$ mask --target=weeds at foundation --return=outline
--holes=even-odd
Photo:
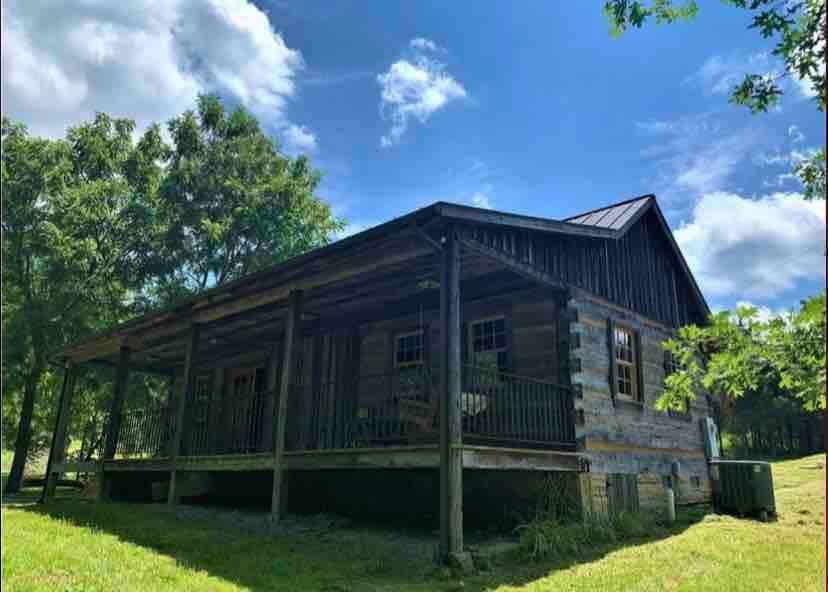
[[[520,555],[532,560],[551,559],[560,559],[577,555],[595,546],[648,536],[660,530],[660,526],[654,522],[645,519],[639,514],[622,512],[612,517],[593,513],[585,514],[579,521],[564,523],[553,520],[537,519],[516,528],[520,538]]]

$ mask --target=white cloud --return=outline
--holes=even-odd
[[[783,61],[767,52],[759,52],[750,55],[740,54],[732,54],[728,56],[714,55],[708,58],[696,72],[686,78],[682,83],[699,86],[706,95],[719,95],[730,94],[736,86],[742,82],[746,75],[758,75],[776,79],[776,84],[784,90],[792,90],[798,98],[813,98],[818,94],[809,78],[802,78],[796,70],[788,70],[789,78],[779,78],[788,69]],[[819,58],[825,53],[819,43],[814,53],[818,56],[815,73],[825,71],[824,59]]]
[[[390,147],[397,143],[408,128],[409,119],[413,118],[424,124],[436,112],[442,109],[451,102],[466,97],[467,93],[463,86],[448,73],[444,64],[431,56],[437,48],[434,43],[421,38],[411,41],[412,54],[409,59],[403,58],[392,64],[388,71],[377,76],[377,80],[381,87],[380,113],[385,118],[390,120],[392,125],[388,134],[381,137],[380,143],[382,147]]]
[[[696,72],[684,80],[684,84],[695,84],[701,87],[705,94],[730,94],[735,86],[739,84],[747,74],[754,74],[776,76],[780,71],[780,62],[765,52],[761,52],[750,55],[732,55],[727,57],[716,55],[709,57]]]
[[[303,65],[301,53],[288,47],[279,33],[275,33],[266,14],[246,0],[171,0],[163,3],[146,0],[129,3],[75,0],[46,8],[35,2],[2,3],[2,112],[27,124],[34,133],[55,136],[63,135],[66,126],[91,118],[97,110],[135,119],[140,129],[153,121],[163,122],[193,105],[198,92],[220,92],[242,103],[274,130],[291,133],[286,104],[295,94],[294,78]]]
[[[292,152],[305,153],[313,152],[317,147],[316,136],[304,126],[299,126],[294,124],[290,124],[284,129],[283,133],[284,141],[288,150]]]
[[[802,143],[805,139],[805,135],[801,131],[796,125],[790,125],[788,129],[788,135],[792,143]]]
[[[825,213],[823,204],[805,201],[799,193],[777,193],[754,200],[733,193],[717,192],[704,195],[694,207],[692,221],[681,226],[675,233],[676,240],[706,294],[713,297],[758,298],[772,298],[794,288],[797,281],[824,279],[824,255]]]
[[[759,142],[761,133],[758,128],[752,127],[734,131],[723,131],[721,123],[708,114],[681,117],[674,120],[657,120],[635,124],[640,133],[653,138],[653,143],[641,151],[642,158],[653,160],[655,167],[655,179],[648,180],[659,195],[663,195],[666,202],[677,202],[687,197],[694,199],[703,194],[724,189],[728,181],[737,168]]]
[[[491,196],[492,186],[487,186],[482,189],[473,193],[469,200],[472,205],[479,208],[488,209],[492,209],[493,205]]]
[[[422,51],[427,51],[435,52],[443,50],[437,44],[430,40],[423,38],[415,38],[410,41],[410,47],[417,50]]]

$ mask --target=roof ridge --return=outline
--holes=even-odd
[[[567,222],[574,219],[584,217],[592,214],[635,202],[651,198],[655,199],[655,194],[651,193],[642,195],[610,204],[584,212],[579,213],[569,217],[561,219],[562,222]]]

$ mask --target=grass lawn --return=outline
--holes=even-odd
[[[686,510],[673,530],[658,537],[596,548],[563,562],[534,563],[516,559],[501,562],[490,571],[460,581],[450,578],[429,561],[433,540],[430,535],[363,528],[294,532],[270,538],[236,529],[220,528],[207,518],[180,518],[148,505],[98,504],[64,497],[46,508],[27,503],[25,496],[2,506],[2,561],[4,590],[320,590],[338,592],[365,590],[755,590],[822,590],[825,579],[825,455],[773,464],[779,520],[768,524]]]
[[[13,451],[2,449],[2,467],[0,470],[4,475],[10,471],[14,455]]]

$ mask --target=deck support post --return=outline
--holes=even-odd
[[[52,500],[54,496],[59,473],[52,470],[55,465],[63,462],[66,450],[67,436],[71,407],[71,403],[77,371],[76,367],[71,360],[67,360],[64,369],[64,378],[58,406],[55,428],[49,454],[43,488],[39,502],[44,503]]]
[[[440,289],[441,354],[440,423],[440,547],[442,558],[449,559],[452,554],[463,552],[462,480],[461,363],[460,255],[460,245],[453,228],[449,226],[443,239],[442,263]]]
[[[106,435],[102,459],[103,461],[113,459],[116,452],[121,423],[123,405],[125,397],[129,373],[130,350],[123,345],[119,352],[119,357],[116,369]],[[99,477],[98,501],[103,501],[109,499],[109,485],[106,474],[101,470]]]
[[[181,441],[183,436],[185,412],[195,380],[194,370],[198,347],[200,332],[200,325],[193,323],[190,329],[190,335],[185,354],[185,364],[183,380],[183,388],[179,396],[175,401],[175,408],[173,438],[170,450],[170,464],[171,470],[167,503],[169,508],[175,508],[178,502],[178,494],[176,489],[177,473],[177,458],[181,449]]]
[[[273,445],[274,452],[273,465],[273,478],[271,512],[271,528],[279,522],[281,509],[281,499],[286,494],[282,490],[283,457],[285,444],[286,418],[290,388],[293,381],[294,363],[294,349],[297,340],[302,311],[302,290],[292,290],[289,295],[289,299],[282,353],[283,357],[278,403],[276,407],[276,416],[273,423],[274,428]]]

